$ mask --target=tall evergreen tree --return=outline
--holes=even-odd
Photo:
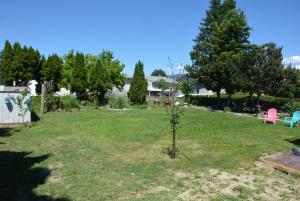
[[[26,86],[30,80],[34,79],[35,61],[35,53],[33,49],[30,49],[26,46],[24,46],[22,50],[22,68],[20,74],[20,81],[22,84],[20,85]]]
[[[24,72],[23,67],[24,61],[24,57],[23,50],[20,44],[21,43],[15,42],[13,46],[13,55],[12,66],[11,66],[13,73],[13,78],[17,86],[18,85],[22,85],[22,75]]]
[[[240,86],[241,90],[245,92],[249,93],[250,100],[252,109],[254,109],[253,94],[259,92],[260,94],[264,87],[264,81],[263,83],[264,77],[263,54],[263,49],[261,46],[255,45],[249,45],[245,50],[242,61],[240,67],[241,67]]]
[[[240,67],[243,57],[244,50],[248,47],[249,43],[248,39],[250,35],[249,28],[247,24],[245,16],[243,12],[235,8],[235,0],[225,0],[222,6],[224,14],[224,16],[222,16],[222,20],[219,26],[219,30],[216,34],[218,39],[216,42],[217,46],[220,51],[220,54],[217,60],[219,69],[223,76],[222,85],[226,92],[229,96],[229,102],[232,94],[236,91],[240,89],[240,76],[241,74]]]
[[[5,43],[3,51],[1,52],[0,59],[0,80],[1,84],[11,86],[13,83],[14,78],[13,73],[12,66],[13,54],[12,47],[9,41],[6,40]]]
[[[59,87],[58,86],[60,85],[58,85],[61,80],[61,74],[63,61],[62,60],[58,55],[54,54],[52,55],[50,55],[44,63],[42,67],[42,76],[44,81],[52,81],[53,90],[56,91],[57,91]]]
[[[72,73],[72,77],[70,81],[70,88],[72,92],[76,92],[77,94],[77,96],[81,96],[86,90],[88,86],[87,83],[87,76],[85,62],[85,58],[83,54],[78,52],[77,52],[74,58]]]
[[[186,69],[192,77],[198,78],[200,82],[203,82],[207,88],[216,92],[219,97],[222,88],[225,88],[230,95],[239,87],[239,78],[240,73],[239,65],[242,59],[243,51],[246,47],[248,43],[249,31],[250,30],[247,24],[244,13],[236,8],[235,0],[225,0],[222,5],[220,0],[211,0],[209,9],[206,17],[201,24],[199,35],[194,40],[195,44],[190,55],[194,64]]]
[[[209,89],[217,92],[219,96],[222,87],[222,83],[218,82],[222,80],[222,74],[218,70],[217,61],[218,55],[218,51],[216,43],[215,45],[216,38],[216,34],[221,18],[222,14],[221,9],[222,9],[220,0],[211,0],[209,9],[206,12],[206,17],[201,24],[199,29],[199,33],[194,40],[195,44],[190,54],[193,63],[194,64],[186,68],[191,77],[197,78],[201,82]]]
[[[0,55],[0,77],[4,77],[3,78],[1,83],[9,86],[11,86],[15,80],[16,85],[25,86],[28,84],[30,80],[35,80],[39,83],[41,79],[41,70],[43,58],[38,51],[33,49],[32,47],[22,46],[17,42],[14,43],[13,48],[7,40],[3,49]]]
[[[28,48],[26,63],[27,63],[26,68],[27,71],[30,72],[30,75],[28,75],[27,80],[24,80],[27,82],[32,79],[37,81],[39,84],[41,80],[41,71],[42,67],[43,59],[42,55],[40,54],[38,50],[36,50],[31,47]]]
[[[145,78],[145,76],[143,68],[143,64],[140,60],[136,63],[134,73],[131,84],[128,94],[128,96],[130,100],[133,104],[137,104],[140,105],[146,103],[147,89],[148,84]]]
[[[257,96],[257,105],[259,105],[260,96],[264,93],[271,95],[277,95],[282,87],[284,83],[284,67],[282,63],[282,48],[278,47],[273,43],[269,43],[261,46],[253,45],[248,47],[244,54],[243,61],[241,64],[242,73],[241,86],[244,92],[249,92],[251,99],[254,92]]]
[[[275,43],[266,43],[268,44],[263,45],[264,53],[263,57],[264,59],[264,68],[265,72],[264,81],[264,87],[265,85],[263,92],[268,94],[271,95],[276,95],[283,84],[284,78],[284,66],[282,62],[283,58],[282,53],[282,47],[277,47]]]
[[[75,57],[74,50],[71,50],[67,53],[69,54],[64,55],[64,62],[62,68],[62,79],[60,85],[68,89],[70,89],[71,79],[72,79],[73,69]]]

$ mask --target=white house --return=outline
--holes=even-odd
[[[166,77],[156,76],[145,76],[146,79],[148,84],[147,91],[148,89],[148,95],[151,96],[158,96],[162,90],[158,88],[156,83],[157,83],[162,79],[168,83],[170,85],[168,86],[173,86],[171,85],[177,82],[176,81],[172,79]],[[114,87],[112,91],[112,95],[123,96],[127,96],[127,94],[129,91],[132,79],[132,76],[126,76],[125,80],[125,84],[123,88],[123,90],[120,90],[115,87]],[[167,93],[170,92],[170,88],[164,91]]]
[[[23,114],[25,114],[23,118],[22,112],[21,108],[11,99],[15,98],[21,95],[21,92],[25,90],[27,88],[25,87],[16,87],[0,86],[0,125],[26,123],[31,122],[31,115],[30,111],[24,112]],[[27,110],[30,104],[30,95],[29,93],[23,101],[24,106]]]

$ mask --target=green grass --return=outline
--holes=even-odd
[[[169,120],[165,110],[160,108],[144,109],[136,109],[124,111],[97,110],[87,107],[82,111],[47,113],[32,128],[23,127],[15,131],[7,138],[3,129],[0,138],[0,175],[7,178],[0,182],[0,199],[5,196],[12,195],[8,200],[18,200],[18,196],[24,197],[30,200],[38,200],[42,198],[46,200],[70,200],[75,201],[92,200],[175,200],[185,184],[173,178],[176,171],[182,171],[195,173],[215,169],[238,174],[250,170],[262,154],[271,154],[290,149],[295,144],[299,146],[299,128],[292,128],[284,127],[278,121],[278,125],[264,124],[254,118],[239,117],[228,114],[187,109],[181,119],[181,127],[178,131],[178,145],[180,152],[176,160],[171,160],[164,152],[170,144]],[[170,190],[158,190],[152,187],[163,186]],[[240,199],[227,195],[223,195],[230,200]],[[248,193],[240,189],[243,199]],[[38,179],[32,181],[33,176]]]

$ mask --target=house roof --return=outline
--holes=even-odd
[[[176,83],[176,81],[172,79],[166,77],[156,76],[146,76],[145,79],[146,77],[147,81],[154,82],[158,82],[162,79],[168,83]]]
[[[1,85],[0,88],[0,92],[16,92],[25,91],[23,90],[28,89],[27,87],[23,87],[9,86],[5,86]]]
[[[157,76],[145,76],[146,80],[150,82],[157,82],[161,80],[162,79],[166,81],[168,83],[174,83],[178,82],[173,79],[167,77]],[[132,79],[134,77],[130,75],[126,75],[127,80],[128,79]]]

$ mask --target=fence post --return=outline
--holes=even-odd
[[[42,83],[41,92],[41,102],[40,113],[43,114],[44,114],[44,108],[45,96],[46,92],[45,89],[46,91],[45,84],[46,83]]]

